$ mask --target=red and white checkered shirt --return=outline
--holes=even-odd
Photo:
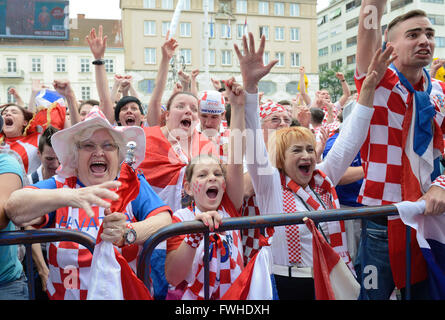
[[[50,298],[54,300],[86,300],[87,296],[90,277],[90,270],[92,259],[92,255],[88,249],[76,242],[51,242],[48,249],[48,259],[49,275],[47,283],[47,288]],[[90,218],[83,209],[68,207],[57,209],[51,227],[55,228],[77,230],[87,233],[96,239],[101,224],[104,217],[104,208],[100,207],[92,207],[94,213],[94,217]],[[121,248],[116,248],[123,256],[127,261],[134,272],[137,272],[136,266],[138,254],[143,248],[138,245],[132,245]],[[77,182],[77,178],[73,177],[65,179],[55,175],[56,188],[72,188],[77,189],[82,187]],[[127,221],[136,222],[131,203],[126,208]],[[45,226],[49,221],[49,216],[46,214],[45,221],[41,226]],[[158,211],[163,211],[165,207],[161,207]]]
[[[405,113],[414,96],[401,83],[395,71],[389,67],[382,80],[376,89],[374,100],[374,112],[366,140],[361,149],[361,154],[365,175],[357,202],[367,205],[384,205],[402,201],[402,159],[404,141],[402,141],[402,128],[405,118]],[[442,130],[442,134],[445,133],[444,108],[445,83],[432,79],[431,102],[435,105],[437,113],[434,118]],[[356,87],[360,91],[365,75],[359,75],[355,74]]]
[[[209,276],[209,296],[211,300],[218,300],[222,297],[242,271],[244,269],[242,245],[240,230],[225,231],[225,235],[214,233],[210,233]],[[204,299],[204,269],[203,265],[204,247],[204,241],[201,241],[196,251],[192,267],[185,281],[175,288],[171,287],[168,289],[173,292],[176,297],[182,296],[182,300],[200,300]],[[195,205],[194,210],[190,207],[178,210],[173,214],[173,223],[177,222],[190,221],[195,219],[195,214],[200,211]],[[227,218],[239,216],[226,194],[224,194],[222,202],[218,212],[222,218]],[[167,253],[174,250],[178,249],[185,237],[185,234],[167,239]],[[183,290],[183,294],[176,292]]]

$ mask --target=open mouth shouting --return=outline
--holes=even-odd
[[[312,174],[311,169],[311,164],[302,164],[304,165],[300,165],[299,164],[298,169],[302,175],[303,174],[305,176],[310,176]]]
[[[103,160],[93,160],[89,166],[90,172],[93,176],[101,176],[105,175],[108,169],[108,164]]]
[[[206,194],[209,199],[213,200],[217,198],[219,191],[219,190],[216,186],[212,186],[210,187],[206,190]]]
[[[124,125],[127,126],[133,126],[137,125],[136,123],[136,119],[134,115],[127,115],[124,119]]]
[[[185,118],[180,121],[180,126],[184,129],[188,129],[186,130],[190,129],[190,128],[192,124],[192,120],[189,118]]]

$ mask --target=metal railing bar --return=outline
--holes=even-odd
[[[315,222],[361,219],[365,218],[398,215],[397,208],[393,205],[387,205],[383,206],[373,206],[324,210],[308,212],[300,212],[284,214],[269,215],[249,217],[225,218],[217,231],[224,231],[238,229],[260,228],[272,226],[279,226],[303,223],[303,218],[307,217],[311,219]],[[155,247],[161,242],[173,236],[194,233],[203,233],[209,230],[201,221],[188,221],[179,223],[172,224],[162,228],[147,239],[138,260],[137,275],[148,287],[150,282],[147,264]],[[204,266],[208,263],[208,259],[206,259]]]

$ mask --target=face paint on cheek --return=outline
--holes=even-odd
[[[192,186],[194,194],[197,194],[201,192],[203,186],[202,183],[198,182],[196,182],[193,184],[193,188]]]

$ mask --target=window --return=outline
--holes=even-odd
[[[338,52],[342,50],[342,43],[340,42],[338,42],[331,45],[331,52],[333,53]]]
[[[162,1],[161,5],[162,9],[173,9],[173,0],[162,0]]]
[[[244,24],[237,24],[237,39],[242,39],[243,36],[245,32],[245,28]],[[247,30],[246,31],[247,33]]]
[[[359,23],[359,19],[360,18],[356,17],[352,19],[351,19],[346,22],[346,28],[347,30],[352,28],[358,25]]]
[[[280,40],[284,40],[284,27],[275,27],[275,40],[282,41]]]
[[[328,70],[329,66],[329,65],[330,64],[327,63],[319,65],[319,72],[323,72],[327,70]]]
[[[318,26],[322,25],[328,21],[327,19],[327,15],[325,15],[319,18],[318,19],[317,24]]]
[[[348,65],[353,64],[355,64],[356,60],[356,56],[355,54],[353,55],[347,56],[347,63]]]
[[[31,57],[31,71],[34,72],[41,72],[42,68],[41,62],[41,58],[37,57],[33,57],[32,59]]]
[[[269,26],[260,26],[259,29],[260,39],[263,34],[265,35],[265,39],[268,40],[269,40]]]
[[[291,67],[296,67],[300,66],[300,54],[298,53],[293,52],[290,54],[291,60]]]
[[[347,39],[346,42],[346,46],[348,47],[355,46],[357,43],[357,36],[353,36],[353,37]]]
[[[284,3],[279,2],[275,2],[274,5],[274,15],[277,16],[284,16]]]
[[[57,57],[56,60],[56,72],[66,72],[66,58],[62,57]]]
[[[209,49],[208,52],[208,63],[209,67],[211,64],[212,66],[216,64],[216,51],[213,49]]]
[[[331,68],[340,67],[342,66],[342,59],[337,59],[339,60],[332,61],[331,64]]]
[[[336,34],[340,34],[342,31],[342,25],[338,25],[333,27],[332,27],[330,31],[331,33],[331,35],[332,37],[338,35]]]
[[[290,16],[295,17],[300,16],[300,8],[299,4],[292,3],[291,5],[290,3]]]
[[[300,40],[299,29],[300,28],[290,28],[290,40],[293,41],[298,41]]]
[[[16,58],[8,58],[6,59],[7,65],[7,72],[12,73],[16,73],[17,71],[17,65]]]
[[[114,73],[114,60],[110,58],[106,58],[105,60],[104,58],[105,64],[105,69],[107,73]]]
[[[187,22],[181,22],[180,25],[180,36],[183,37],[191,37],[191,23]]]
[[[320,42],[328,38],[329,36],[329,32],[328,30],[324,30],[326,31],[319,32],[318,37],[318,41]]]
[[[421,0],[421,2],[431,3],[444,4],[444,0]]]
[[[208,0],[208,11],[211,12],[215,11],[214,8],[214,0]],[[202,5],[202,6],[204,10],[204,5],[206,0],[203,0]]]
[[[346,5],[346,12],[350,12],[349,11],[354,9],[358,7],[360,7],[361,3],[361,0],[355,0],[348,2]]]
[[[393,11],[403,7],[413,2],[413,0],[395,0],[391,2],[391,11]]]
[[[180,51],[180,55],[181,59],[184,59],[183,62],[186,65],[190,65],[191,63],[191,49],[181,49]]]
[[[183,5],[182,11],[183,10],[191,10],[191,1],[189,0],[184,0]]]
[[[342,12],[341,13],[341,8],[336,8],[335,10],[330,13],[330,15],[329,19],[332,20],[333,20],[341,16]]]
[[[260,92],[264,92],[265,95],[272,95],[277,92],[277,84],[271,81],[260,81],[258,84],[258,91]]]
[[[153,0],[144,0],[143,3],[143,8],[147,8],[151,9],[155,8],[155,2],[157,1]]]
[[[210,22],[208,23],[209,33],[209,38],[214,38],[215,36],[215,24],[214,22]]]
[[[263,61],[264,65],[265,65],[269,64],[270,60],[270,53],[267,51],[266,50],[263,54]]]
[[[221,53],[221,64],[224,65],[232,65],[232,51],[230,50],[222,50]]]
[[[144,48],[144,63],[147,64],[156,64],[156,48]]]
[[[444,16],[442,15],[433,15],[429,14],[428,17],[432,24],[435,25],[444,25]]]
[[[243,14],[247,13],[247,0],[237,0],[236,3],[236,13]]]
[[[319,54],[318,54],[320,57],[328,55],[328,47],[324,47],[324,48],[319,49]]]
[[[87,100],[91,99],[91,92],[90,87],[83,87],[82,85],[81,90],[81,99],[83,100]]]
[[[436,45],[436,47],[443,48],[445,48],[445,37],[435,37]]]
[[[144,36],[155,36],[156,34],[156,22],[154,21],[144,21]]]
[[[222,23],[221,26],[221,38],[224,39],[230,39],[231,37],[231,28],[229,24]]]
[[[164,21],[163,23],[162,21],[162,36],[164,36],[165,37],[170,28],[170,22],[168,22]]]
[[[150,94],[153,92],[155,85],[155,80],[153,79],[145,79],[138,82],[138,87],[139,91],[144,92],[142,93]]]
[[[269,4],[268,2],[260,1],[259,0],[258,6],[259,10],[258,8],[259,14],[265,15],[268,15],[269,13]]]
[[[88,58],[81,58],[80,61],[80,72],[84,73],[86,72],[90,72],[90,59]]]
[[[277,52],[275,55],[275,59],[279,60],[278,61],[276,65],[276,66],[280,67],[284,67],[285,63],[285,56],[284,52]]]

